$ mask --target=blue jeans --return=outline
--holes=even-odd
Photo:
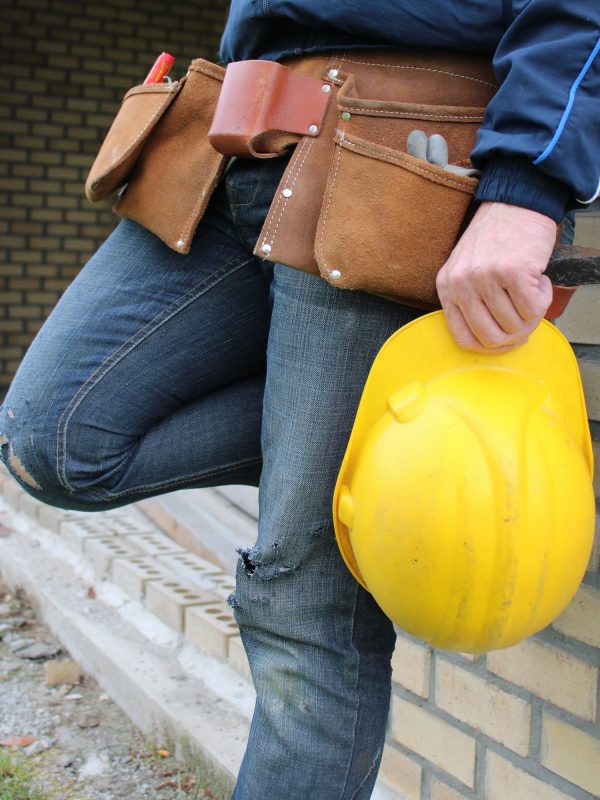
[[[236,161],[221,182],[187,256],[176,254],[135,223],[123,221],[65,293],[25,357],[1,410],[0,429],[4,462],[25,489],[43,501],[64,508],[100,511],[174,489],[232,483],[260,484],[260,518],[257,544],[239,558],[236,593],[230,599],[239,624],[258,693],[247,750],[234,794],[235,800],[364,800],[371,795],[383,746],[390,691],[390,659],[394,644],[393,626],[345,568],[335,542],[331,514],[332,492],[367,372],[380,346],[390,334],[419,312],[367,294],[339,291],[314,276],[255,258],[251,253],[283,169],[284,159],[264,162]]]

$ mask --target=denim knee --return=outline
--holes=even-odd
[[[0,410],[0,457],[11,475],[25,491],[44,503],[69,510],[90,511],[102,511],[110,507],[102,493],[95,488],[93,479],[86,487],[75,488],[63,479],[59,473],[57,454],[58,429],[47,420],[42,429],[36,414],[30,418],[27,413],[28,409],[6,404]],[[99,483],[102,478],[100,470],[95,480]]]

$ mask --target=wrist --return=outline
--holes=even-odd
[[[552,217],[539,211],[515,204],[492,200],[485,200],[480,203],[473,219],[475,221],[489,216],[502,221],[507,227],[508,234],[534,229],[547,232],[548,236],[556,237],[557,223]]]

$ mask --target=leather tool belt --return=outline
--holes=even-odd
[[[86,195],[93,203],[122,188],[114,208],[117,213],[141,223],[177,252],[188,253],[193,236],[228,156],[267,158],[290,152],[291,156],[256,244],[255,255],[317,274],[339,288],[363,290],[424,307],[438,306],[434,277],[448,257],[468,218],[478,179],[458,175],[407,154],[406,138],[413,129],[442,134],[448,143],[450,163],[466,167],[487,105],[497,88],[490,60],[484,56],[431,50],[373,49],[287,59],[279,63],[263,61],[235,62],[224,69],[202,59],[193,60],[185,77],[177,82],[135,87],[128,91],[86,181]]]

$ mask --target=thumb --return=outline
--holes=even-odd
[[[542,274],[539,278],[538,284],[538,288],[543,299],[546,303],[545,309],[549,306],[552,301],[553,297],[553,291],[552,284],[550,280],[547,275]]]

